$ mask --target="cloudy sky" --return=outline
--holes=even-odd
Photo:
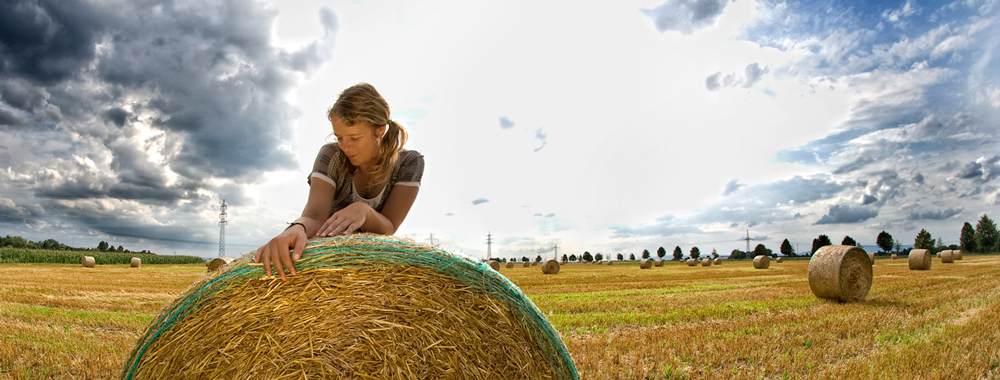
[[[218,250],[220,204],[228,203],[227,255],[243,254],[265,242],[300,214],[308,190],[306,179],[317,151],[332,132],[324,113],[342,89],[362,81],[374,84],[390,102],[394,118],[410,129],[409,148],[425,154],[426,168],[418,199],[397,234],[464,253],[485,258],[487,233],[492,234],[494,255],[513,257],[574,253],[637,254],[656,247],[728,251],[745,246],[745,234],[775,250],[786,237],[803,252],[820,233],[838,242],[846,235],[871,246],[882,229],[909,245],[921,227],[948,243],[956,243],[962,223],[1000,215],[1000,24],[998,0],[863,2],[726,0],[429,2],[186,0],[27,0],[0,2],[0,233],[91,247],[103,240],[131,249],[214,257]]]

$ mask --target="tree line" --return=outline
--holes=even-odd
[[[104,241],[100,242],[96,248],[81,248],[68,246],[50,238],[42,241],[32,241],[19,236],[6,235],[5,237],[0,237],[0,247],[7,247],[17,249],[38,249],[58,251],[88,251],[130,253],[153,253],[146,250],[138,251],[132,251],[127,249],[120,245],[116,247]]]

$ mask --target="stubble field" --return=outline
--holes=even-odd
[[[635,262],[610,265],[568,264],[556,275],[542,275],[540,266],[500,270],[528,295],[561,333],[584,379],[709,379],[720,378],[747,379],[1000,379],[1000,256],[965,256],[964,260],[948,265],[936,260],[930,271],[909,271],[906,260],[877,259],[872,288],[866,301],[846,304],[817,299],[810,291],[806,276],[808,260],[787,260],[762,271],[753,269],[750,261],[724,262],[721,266],[691,267],[674,262],[642,271]],[[122,364],[141,333],[163,307],[205,273],[204,265],[144,265],[141,269],[110,265],[91,268],[58,264],[5,264],[0,282],[0,379],[72,378],[89,379],[117,378]]]

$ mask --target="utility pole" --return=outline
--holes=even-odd
[[[491,258],[491,247],[492,241],[491,232],[488,232],[488,236],[487,243],[488,247],[487,256],[487,260],[490,260]]]
[[[749,246],[751,239],[749,236],[748,229],[747,232],[746,238],[743,239],[741,239],[746,241],[746,246],[745,257],[750,258],[751,258],[750,255]]]
[[[558,261],[558,246],[556,243],[553,247],[554,249],[554,260]]]
[[[435,246],[435,241],[433,235],[433,233],[430,233],[430,244],[431,246]]]
[[[227,223],[226,216],[227,218],[227,211],[226,213],[227,206],[224,199],[221,209],[219,226],[220,226],[219,250],[218,255],[220,258],[225,256],[225,227]]]

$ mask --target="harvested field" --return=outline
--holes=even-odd
[[[500,272],[520,287],[557,328],[570,351],[583,379],[685,378],[690,379],[826,379],[849,378],[900,379],[995,379],[1000,377],[1000,327],[1000,256],[965,255],[964,260],[950,265],[935,265],[930,271],[910,271],[906,260],[877,259],[871,289],[865,301],[843,304],[814,297],[806,278],[807,259],[790,259],[767,270],[756,270],[745,260],[704,271],[675,265],[636,271],[636,262],[607,266],[567,263],[554,275],[544,275],[536,268],[517,267]],[[79,264],[4,264],[0,290],[0,379],[118,379],[122,365],[144,329],[160,311],[206,272],[203,265],[150,265],[144,262],[140,272],[126,264],[81,268]]]

